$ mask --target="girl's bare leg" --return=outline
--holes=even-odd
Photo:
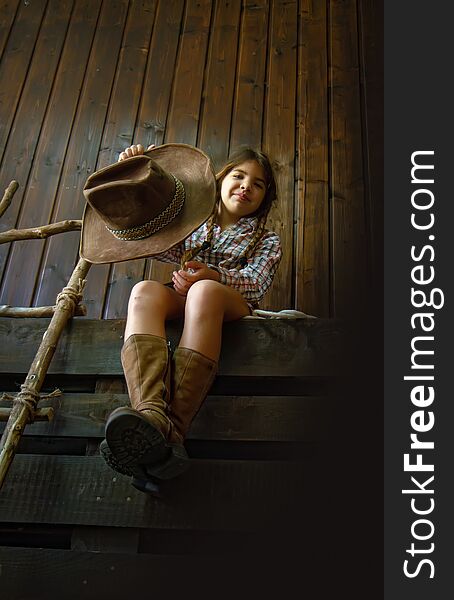
[[[202,280],[195,283],[190,287],[186,299],[184,327],[179,346],[194,350],[215,361],[219,359],[221,345],[222,325],[224,321],[236,320],[250,314],[248,305],[239,292],[218,282],[210,280]]]
[[[152,334],[166,339],[165,324],[165,320],[176,318],[184,314],[184,307],[186,299],[171,288],[165,286],[158,282],[149,280],[140,282],[133,287],[129,300],[127,320],[124,339],[126,341],[131,334]]]

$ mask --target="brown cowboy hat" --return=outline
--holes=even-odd
[[[165,251],[182,241],[207,220],[213,209],[216,195],[216,184],[214,172],[209,157],[199,149],[185,144],[166,144],[152,149],[141,155],[129,158],[94,172],[87,180],[83,192],[87,202],[83,218],[80,249],[80,256],[91,263],[110,263],[152,256]]]

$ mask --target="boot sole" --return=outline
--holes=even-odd
[[[160,431],[156,428],[139,413],[129,408],[118,408],[109,417],[106,424],[106,440],[116,462],[121,469],[135,470],[138,465],[144,466],[163,461],[169,453],[165,438]]]
[[[106,440],[104,439],[101,443],[99,447],[100,453],[102,457],[108,466],[113,470],[122,475],[132,477],[137,480],[143,479],[147,479],[147,474],[144,467],[139,465],[125,467],[119,464],[112,453],[108,445]]]
[[[103,440],[99,447],[101,455],[108,466],[116,472],[129,477],[134,477],[133,485],[142,491],[145,491],[144,486],[146,480],[153,486],[153,479],[163,480],[172,479],[185,472],[189,467],[189,458],[183,445],[175,444],[169,444],[167,448],[169,453],[167,457],[163,461],[148,465],[128,465],[120,464],[116,459],[106,440]],[[135,481],[142,481],[142,488],[134,482]]]
[[[168,480],[178,476],[187,470],[189,466],[189,459],[185,449],[182,445],[169,445],[170,456],[162,462],[151,465],[135,465],[126,467],[120,464],[115,458],[105,438],[100,445],[100,452],[107,465],[115,471],[123,475],[132,477],[132,485],[141,491],[155,495],[159,495],[159,488],[158,484],[159,480]]]
[[[106,440],[104,439],[101,443],[99,447],[100,453],[107,465],[112,469],[122,475],[129,476],[133,476],[133,471],[129,468],[121,466],[115,459],[108,445]]]
[[[105,439],[100,443],[100,452],[106,463],[113,470],[123,475],[132,477],[131,481],[131,485],[140,491],[156,497],[161,498],[160,488],[158,482],[150,479],[143,468],[136,467],[136,469],[124,468],[116,461]]]

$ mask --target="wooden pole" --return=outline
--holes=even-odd
[[[82,224],[82,220],[67,220],[43,226],[23,229],[13,229],[0,233],[0,244],[21,240],[36,239],[44,239],[50,236],[61,233],[71,231],[76,231],[81,229]]]
[[[0,218],[8,208],[11,203],[14,194],[17,190],[19,186],[18,182],[13,179],[5,190],[4,194],[0,202]]]
[[[50,363],[54,354],[58,341],[67,322],[73,316],[75,308],[81,299],[86,276],[91,264],[80,258],[67,285],[57,297],[55,311],[39,347],[20,392],[14,399],[13,406],[2,437],[0,441],[0,490],[3,484],[12,461],[26,424],[33,420],[39,399],[39,392],[41,388]]]
[[[28,307],[12,307],[8,305],[0,305],[0,317],[21,318],[39,318],[52,317],[56,310],[56,306]],[[77,305],[75,308],[74,316],[86,316],[87,312],[86,307],[82,305]]]

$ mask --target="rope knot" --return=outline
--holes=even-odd
[[[34,417],[38,402],[40,398],[40,394],[27,386],[26,384],[21,384],[21,390],[17,396],[16,395],[15,401],[26,407],[29,413],[29,421],[32,422],[34,421]]]
[[[82,299],[83,295],[83,289],[85,285],[86,281],[84,280],[79,280],[77,287],[66,286],[62,290],[57,296],[56,300],[56,304],[63,301],[70,301],[70,307],[74,312],[75,307],[79,304]]]

